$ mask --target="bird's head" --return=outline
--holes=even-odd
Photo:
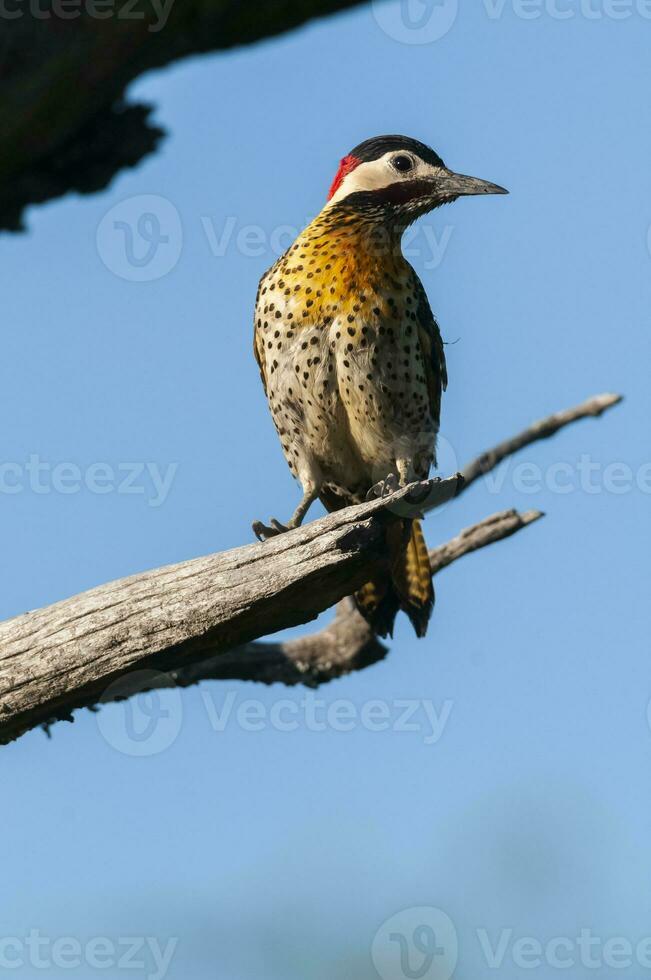
[[[504,188],[489,182],[455,173],[447,168],[441,158],[430,148],[417,140],[397,135],[374,137],[360,144],[343,158],[330,190],[328,205],[345,207],[405,225],[442,204],[449,203],[463,196],[509,193]]]

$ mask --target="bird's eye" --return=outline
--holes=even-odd
[[[407,172],[413,169],[414,165],[412,158],[404,154],[395,156],[392,160],[392,165],[398,172],[403,173]]]

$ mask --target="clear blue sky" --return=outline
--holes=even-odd
[[[448,470],[533,419],[604,390],[622,391],[628,400],[600,422],[587,421],[515,458],[496,486],[480,485],[425,524],[430,544],[505,506],[546,510],[545,521],[441,574],[432,630],[420,643],[402,622],[386,662],[318,691],[322,713],[343,698],[359,711],[379,699],[391,714],[389,731],[313,729],[298,690],[224,683],[169,696],[153,744],[129,739],[123,707],[55,727],[51,742],[37,731],[2,751],[4,797],[0,854],[5,885],[0,917],[0,954],[21,962],[16,978],[155,976],[153,953],[135,972],[117,964],[123,937],[178,940],[165,977],[182,980],[404,980],[393,932],[412,938],[433,913],[407,913],[407,925],[380,928],[401,910],[433,906],[452,920],[458,943],[457,980],[522,976],[521,957],[544,948],[533,977],[557,977],[553,956],[574,958],[573,977],[595,976],[575,939],[586,929],[601,942],[588,950],[605,978],[644,976],[639,951],[625,967],[626,948],[651,935],[649,894],[651,775],[649,632],[649,314],[651,298],[649,167],[650,21],[631,5],[560,1],[527,20],[511,4],[466,3],[441,37],[451,2],[400,18],[399,4],[357,10],[248,49],[192,60],[141,79],[131,94],[153,102],[170,135],[158,153],[90,199],[72,196],[28,213],[29,235],[3,237],[2,434],[0,516],[4,569],[0,614],[6,618],[125,574],[248,542],[252,518],[287,515],[299,498],[271,426],[251,351],[252,310],[258,277],[273,260],[272,233],[300,226],[320,208],[340,156],[366,136],[400,131],[431,143],[452,167],[508,186],[511,197],[461,201],[422,221],[411,248],[449,346],[450,387],[444,402],[442,463]],[[145,241],[134,238],[135,265],[127,262],[116,219],[132,225],[144,211],[157,215],[169,240],[148,267]],[[68,936],[92,959],[99,936],[117,950],[107,963],[66,968],[51,942]],[[411,948],[412,975],[438,980],[449,977],[454,944],[441,934],[432,968]],[[287,720],[296,706],[297,730],[283,731],[269,715],[257,732],[242,713],[250,697]],[[415,702],[415,731],[397,731],[398,701]],[[48,970],[36,968],[30,929],[47,938]],[[593,493],[580,484],[581,457],[596,465]],[[151,464],[124,493],[125,464]],[[504,944],[501,967],[492,970],[484,946]],[[612,463],[625,464],[623,492],[614,493]],[[434,740],[425,705],[438,713],[442,736]],[[157,492],[151,475],[168,474],[172,485]]]

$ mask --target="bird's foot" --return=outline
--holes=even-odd
[[[366,496],[367,502],[377,498],[383,499],[400,489],[400,484],[398,478],[395,474],[389,474],[386,478],[371,487]]]
[[[252,528],[254,533],[259,541],[265,541],[291,529],[282,524],[274,518],[271,518],[270,525],[266,525],[259,521],[253,521]]]

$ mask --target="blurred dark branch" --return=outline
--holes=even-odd
[[[60,6],[44,0],[37,5],[39,16],[35,16],[31,5],[20,0],[7,0],[0,16],[0,130],[4,142],[0,162],[0,230],[21,231],[24,208],[71,192],[90,193],[103,189],[122,168],[133,166],[155,149],[164,132],[149,121],[149,106],[125,103],[125,88],[144,72],[162,67],[182,57],[253,43],[294,28],[312,19],[354,6],[361,0],[258,0],[254,5],[230,0],[121,0],[95,7],[93,0],[78,0],[78,5],[68,4],[62,18]],[[219,126],[219,102],[227,93],[216,93],[214,126]]]
[[[161,681],[148,677],[145,690],[171,681],[185,687],[203,680],[232,678],[314,686],[381,660],[387,652],[346,598],[387,564],[386,532],[389,525],[407,514],[435,509],[459,494],[468,484],[459,476],[410,485],[389,497],[346,508],[272,540],[158,569],[104,585],[48,607],[0,623],[0,743],[9,741],[35,726],[71,718],[73,710],[142,691],[142,675],[129,681],[134,672],[157,671]],[[429,553],[434,574],[461,557],[514,534],[542,516],[537,510],[521,514],[511,509],[489,517]],[[614,396],[601,396],[576,409],[555,415],[481,457],[484,472],[504,458],[506,446],[521,447],[587,415],[597,415],[618,401]],[[286,642],[253,642],[264,635],[311,621],[336,603],[340,603],[334,622],[317,634]],[[118,681],[118,694],[105,693]]]

